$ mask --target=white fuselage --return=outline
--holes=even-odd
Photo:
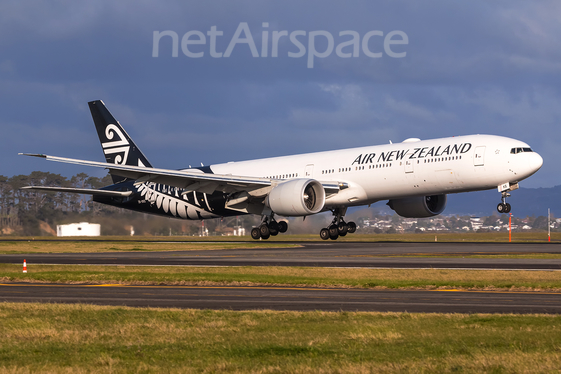
[[[327,198],[325,207],[363,205],[378,201],[417,196],[466,192],[496,188],[505,183],[515,184],[536,172],[541,166],[543,161],[539,154],[529,151],[529,147],[526,143],[506,137],[487,135],[470,135],[421,141],[417,139],[412,139],[399,143],[254,160],[212,165],[211,170],[215,173],[271,178],[281,181],[296,178],[306,178],[315,179],[321,182],[332,182],[346,183],[349,187]],[[515,149],[527,150],[516,153]]]

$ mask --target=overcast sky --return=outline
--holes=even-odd
[[[86,102],[101,98],[156,167],[174,168],[316,151],[398,142],[410,137],[424,139],[477,133],[509,136],[526,142],[544,157],[544,167],[521,187],[549,187],[561,184],[558,150],[561,131],[561,2],[557,1],[261,1],[7,1],[0,2],[0,114],[2,175],[26,174],[34,170],[51,171],[69,176],[81,171],[101,176],[101,170],[58,164],[16,155],[20,152],[33,152],[100,161],[104,160]],[[161,34],[154,58],[154,32],[170,31],[178,35],[178,54],[173,58],[173,37]],[[277,36],[276,57],[272,57],[274,32]],[[230,51],[226,53],[238,30],[238,36]],[[353,35],[358,35],[358,43],[352,45]],[[213,37],[211,28],[223,34]],[[291,39],[292,33],[304,52]]]

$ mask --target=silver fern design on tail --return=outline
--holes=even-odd
[[[220,216],[208,211],[201,207],[198,207],[184,200],[187,196],[181,194],[181,190],[175,187],[158,184],[151,182],[147,182],[137,186],[137,191],[145,201],[156,206],[160,210],[167,214],[185,219],[205,219],[216,218]],[[158,191],[158,189],[162,189],[162,191]]]
[[[125,165],[127,161],[130,148],[130,145],[125,136],[117,126],[113,124],[109,124],[105,130],[105,135],[108,139],[113,141],[102,143],[102,147],[105,155],[119,154],[115,156],[115,164]],[[116,134],[120,138],[117,140],[112,140]]]

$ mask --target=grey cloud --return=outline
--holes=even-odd
[[[561,65],[561,23],[558,19],[561,6],[557,1],[528,2],[522,1],[497,2],[407,1],[372,2],[308,1],[264,1],[162,2],[125,0],[121,1],[72,2],[11,1],[0,3],[0,127],[6,131],[0,156],[11,161],[0,174],[12,174],[29,167],[45,168],[53,166],[13,157],[18,151],[55,150],[58,155],[99,159],[101,155],[86,102],[102,98],[152,161],[159,166],[180,167],[196,162],[210,163],[399,141],[409,137],[427,138],[475,133],[491,133],[523,139],[545,156],[544,168],[524,186],[551,186],[559,183],[554,140],[559,137]],[[173,30],[180,36],[191,30],[206,32],[214,25],[225,34],[216,47],[223,52],[240,22],[247,22],[259,49],[263,22],[269,22],[268,31],[328,30],[339,43],[339,31],[354,30],[362,35],[371,30],[402,30],[408,35],[409,45],[397,47],[408,55],[404,58],[342,58],[333,53],[327,58],[315,60],[313,69],[306,68],[306,58],[289,58],[286,52],[297,50],[284,38],[278,58],[253,58],[246,45],[238,45],[228,60],[208,57],[193,60],[181,54],[173,59],[169,45],[162,44],[161,57],[152,58],[152,31]],[[383,48],[379,40],[372,39],[372,48]],[[64,134],[71,134],[73,140],[64,142]]]

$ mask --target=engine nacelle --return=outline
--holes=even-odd
[[[390,200],[387,204],[399,215],[408,218],[423,218],[435,216],[441,214],[445,208],[447,200],[447,194],[440,195],[424,196],[407,198]]]
[[[312,179],[294,179],[282,183],[274,187],[269,194],[265,203],[274,213],[284,216],[306,216],[318,213],[323,209],[325,202],[325,191],[321,183]]]

